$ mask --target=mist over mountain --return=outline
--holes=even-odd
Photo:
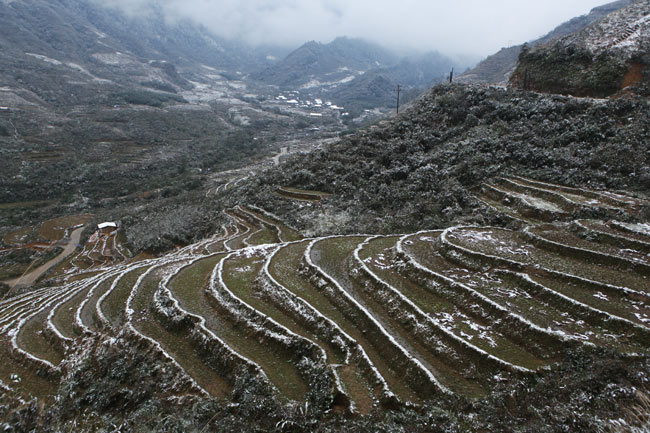
[[[600,4],[600,0],[575,0],[570,2],[555,0],[540,2],[520,2],[513,0],[500,0],[488,3],[476,0],[460,3],[434,1],[407,0],[399,4],[385,0],[358,0],[353,2],[342,0],[330,0],[322,2],[298,2],[290,0],[278,0],[271,3],[254,0],[222,0],[215,2],[196,0],[114,0],[96,3],[126,11],[131,15],[146,15],[160,9],[168,21],[189,19],[204,26],[219,36],[248,42],[252,45],[274,44],[294,49],[310,39],[327,43],[341,36],[365,39],[400,51],[415,50],[423,53],[435,48],[450,57],[460,54],[485,56],[512,40],[522,41],[534,39],[562,21],[587,12]]]
[[[341,37],[328,44],[321,44],[313,41],[305,44],[277,63],[252,75],[257,80],[284,88],[296,87],[321,97],[337,101],[347,107],[363,108],[394,106],[396,88],[399,83],[405,90],[421,91],[438,82],[454,68],[461,69],[467,65],[451,59],[436,52],[421,54],[401,55],[378,45],[363,40]]]
[[[124,72],[120,68],[127,64],[132,68],[147,69],[152,61],[168,61],[179,67],[195,68],[202,64],[212,67],[245,72],[260,68],[271,63],[270,58],[282,56],[286,51],[272,48],[252,48],[242,44],[219,38],[197,25],[187,22],[168,23],[160,13],[151,13],[144,17],[137,16],[129,17],[117,11],[111,11],[84,1],[66,0],[43,1],[39,0],[29,0],[17,2],[1,2],[0,7],[0,20],[3,28],[0,38],[3,48],[0,59],[3,63],[3,76],[5,80],[11,79],[12,71],[20,70],[27,63],[40,63],[34,54],[52,59],[40,60],[41,66],[52,68],[58,66],[68,69],[70,74],[79,74],[79,70],[67,64],[73,62],[87,70],[86,76],[94,74],[100,79],[112,79]]]
[[[523,44],[519,44],[511,47],[503,48],[495,54],[489,56],[472,69],[467,71],[457,78],[459,82],[468,83],[484,83],[503,84],[507,82],[515,67],[523,46]],[[619,0],[600,6],[593,8],[588,14],[579,16],[561,24],[543,37],[533,40],[527,44],[532,47],[544,44],[575,32],[587,26],[610,13],[620,9],[634,2],[636,0]]]
[[[264,70],[253,74],[253,78],[272,84],[280,86],[303,86],[313,80],[325,82],[330,81],[334,82],[352,75],[363,73],[367,70],[397,63],[399,56],[376,44],[357,39],[341,37],[327,44],[322,44],[314,41],[308,42],[289,54],[286,58]]]

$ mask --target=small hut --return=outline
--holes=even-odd
[[[106,222],[98,224],[98,229],[101,233],[106,234],[108,234],[112,232],[117,229],[118,225],[114,222]]]

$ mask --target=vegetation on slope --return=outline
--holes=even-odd
[[[398,117],[311,153],[288,160],[286,164],[238,186],[227,199],[253,202],[273,210],[287,221],[313,232],[358,232],[391,233],[443,227],[456,223],[494,223],[493,214],[470,193],[485,180],[499,175],[517,174],[562,184],[614,189],[624,188],[646,194],[650,191],[650,165],[647,141],[650,126],[649,103],[647,99],[634,97],[602,101],[490,88],[477,88],[459,85],[437,87]],[[276,188],[285,186],[332,193],[319,203],[307,204],[288,200],[274,195]]]

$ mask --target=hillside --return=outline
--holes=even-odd
[[[421,93],[422,89],[426,89],[444,80],[455,65],[453,61],[438,53],[430,53],[404,58],[398,63],[389,67],[375,68],[368,71],[349,82],[329,89],[324,93],[327,97],[344,103],[351,113],[365,109],[377,107],[395,107],[396,99],[396,90],[398,83],[403,91],[401,98],[401,102],[409,102]]]
[[[277,89],[245,81],[244,73],[270,65],[269,57],[287,54],[282,49],[256,48],[218,38],[199,26],[184,21],[168,22],[158,10],[143,16],[130,16],[95,2],[80,0],[0,1],[0,227],[0,234],[73,212],[104,214],[108,220],[129,216],[135,226],[146,216],[151,226],[164,227],[166,216],[188,206],[199,212],[203,185],[211,183],[214,175],[226,170],[255,166],[280,151],[282,139],[309,148],[312,144],[345,128],[337,111],[322,109],[317,120],[309,116],[315,110],[289,106],[276,99]],[[174,239],[183,243],[212,229],[214,222],[204,219],[199,223],[184,223],[190,233]],[[157,249],[160,241],[146,247]]]
[[[301,46],[276,64],[253,75],[254,78],[267,83],[281,86],[301,87],[309,88],[328,83],[336,83],[349,77],[353,77],[370,69],[385,65],[392,65],[398,62],[398,57],[381,46],[358,39],[340,37],[327,44],[311,41]]]
[[[479,198],[525,228],[518,230],[472,226],[388,236],[359,235],[307,238],[261,208],[241,206],[224,211],[230,221],[212,237],[157,258],[130,258],[117,230],[96,232],[80,252],[52,272],[49,285],[11,296],[0,303],[0,349],[4,359],[0,371],[0,420],[7,427],[56,431],[72,427],[85,431],[113,423],[128,431],[214,428],[223,431],[281,428],[285,431],[367,431],[367,423],[381,422],[389,432],[402,427],[419,431],[427,425],[455,432],[502,431],[521,426],[568,428],[575,432],[592,432],[622,420],[620,408],[636,403],[635,391],[647,379],[648,298],[650,235],[647,224],[572,219],[577,211],[595,215],[600,207],[624,219],[650,212],[650,202],[624,193],[571,188],[513,176],[483,185]],[[286,192],[285,199],[304,203],[312,192]],[[37,404],[48,406],[45,412],[33,413]],[[557,394],[557,382],[563,383],[567,391]],[[509,397],[507,409],[495,403]],[[93,414],[80,419],[75,416],[80,412]]]
[[[509,90],[475,88],[462,85],[442,85],[436,87],[399,116],[312,153],[288,160],[283,166],[268,171],[257,179],[239,185],[234,196],[223,197],[226,203],[235,204],[239,196],[258,205],[272,203],[271,208],[284,219],[310,233],[391,233],[460,224],[497,222],[481,203],[473,197],[472,190],[493,176],[516,174],[561,184],[632,190],[649,195],[650,176],[647,143],[650,122],[647,98],[597,100],[545,95]],[[320,206],[299,206],[273,196],[274,191],[281,186],[332,193]]]
[[[507,83],[516,66],[520,54],[524,45],[522,44],[506,48],[502,48],[499,52],[489,56],[475,67],[459,76],[456,80],[461,83],[498,84],[503,84]],[[576,17],[560,25],[546,35],[525,45],[528,47],[535,47],[539,45],[545,44],[578,31],[610,13],[613,12],[634,2],[634,0],[620,0],[591,9],[590,13],[582,16]]]
[[[629,87],[647,95],[650,78],[648,51],[650,44],[650,5],[646,2],[638,2],[610,14],[580,31],[552,43],[522,52],[517,67],[510,81],[512,86],[550,93],[563,93],[578,96],[607,97]]]
[[[447,75],[455,65],[458,69],[466,65],[456,65],[454,61],[436,52],[401,56],[377,45],[357,39],[338,38],[327,44],[312,42],[305,44],[274,65],[252,75],[256,80],[284,88],[291,87],[300,88],[301,92],[336,101],[356,116],[365,109],[394,107],[396,86],[400,84],[405,90],[424,90]]]

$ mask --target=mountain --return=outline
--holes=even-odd
[[[501,49],[499,52],[487,57],[475,67],[458,76],[457,81],[463,83],[505,84],[508,80],[514,69],[524,44]],[[534,47],[568,35],[577,31],[587,26],[610,13],[620,9],[634,2],[636,0],[620,0],[591,9],[589,14],[573,18],[569,21],[562,24],[546,35],[534,41],[527,43],[527,46]]]
[[[339,233],[388,233],[415,231],[428,227],[446,227],[456,224],[484,224],[494,222],[484,211],[484,206],[473,197],[473,189],[494,176],[519,175],[565,185],[634,190],[650,195],[650,155],[647,151],[648,100],[641,98],[628,100],[586,101],[560,96],[467,87],[463,85],[438,85],[400,115],[315,152],[290,159],[283,166],[268,171],[255,183],[241,185],[228,204],[233,205],[240,202],[235,198],[248,197],[244,203],[265,204],[278,216],[309,233],[325,234],[326,221],[339,221],[329,228]],[[281,186],[329,193],[326,207],[296,207],[272,195]]]
[[[418,89],[426,89],[449,73],[454,66],[458,67],[458,63],[443,55],[436,52],[405,56],[401,56],[374,44],[357,39],[339,38],[328,44],[313,42],[307,43],[273,66],[252,75],[257,80],[282,87],[299,87],[303,92],[336,101],[355,116],[365,109],[394,106],[396,86],[400,84],[405,90]]]
[[[73,61],[91,61],[98,58],[93,54],[117,52],[127,53],[136,57],[170,61],[180,66],[203,64],[217,68],[251,70],[270,63],[266,56],[283,54],[283,50],[271,48],[254,48],[218,37],[201,27],[186,21],[170,23],[159,9],[154,7],[145,15],[128,16],[118,10],[91,0],[26,0],[0,2],[0,18],[3,28],[0,40],[5,50],[14,54],[24,53],[28,48],[41,54],[55,58],[64,53],[67,59]]]
[[[344,37],[340,37],[327,44],[323,44],[313,41],[307,43],[290,53],[287,57],[270,67],[252,75],[255,79],[273,85],[296,88],[301,87],[308,88],[345,82],[370,69],[397,63],[398,57],[380,46],[363,40]]]
[[[634,89],[644,94],[650,92],[650,57],[647,50],[650,45],[650,4],[642,0],[612,13],[579,31],[555,41],[522,51],[517,67],[510,80],[510,85],[542,92],[569,94],[579,96],[606,97],[625,89]]]
[[[82,245],[37,285],[15,291],[6,286],[0,309],[0,381],[0,427],[8,431],[96,431],[106,426],[121,426],[120,431],[316,431],[324,433],[386,431],[510,432],[523,431],[592,433],[645,422],[634,416],[648,396],[640,393],[649,378],[648,309],[650,178],[647,144],[650,103],[636,96],[600,101],[501,89],[441,84],[394,119],[288,159],[286,163],[251,176],[248,172],[212,191],[205,191],[206,210],[162,208],[167,220],[147,219],[137,224],[125,218],[105,231],[92,224]],[[134,255],[133,231],[141,230],[154,237],[164,229],[185,233],[188,226],[221,216],[224,225],[203,238],[170,247],[167,253]],[[78,218],[44,221],[34,232],[80,231]],[[16,243],[30,233],[11,233]],[[60,244],[77,245],[74,237]]]
[[[269,48],[253,48],[217,37],[188,21],[167,22],[160,11],[131,16],[92,0],[25,0],[0,2],[0,203],[7,206],[0,209],[0,229],[5,230],[48,215],[53,217],[62,212],[62,205],[84,212],[108,210],[140,218],[164,207],[163,202],[178,207],[215,172],[247,166],[276,152],[278,139],[311,141],[345,128],[333,109],[312,120],[308,110],[291,108],[275,100],[276,89],[245,81],[245,74],[272,64],[270,57],[286,55],[286,51]],[[202,218],[201,224],[187,223],[195,237],[212,223]],[[136,202],[146,196],[149,211]],[[174,245],[165,241],[156,244]],[[31,209],[29,203],[39,203]]]
[[[36,90],[43,100],[56,104],[69,104],[86,102],[103,90],[154,81],[176,89],[187,88],[189,84],[178,76],[176,68],[199,70],[201,65],[231,71],[249,71],[269,64],[269,54],[280,55],[281,50],[262,51],[218,38],[202,28],[187,22],[168,23],[159,10],[142,17],[129,17],[115,9],[109,9],[85,0],[26,0],[0,3],[0,67],[0,79],[4,85],[29,91]],[[49,86],[52,76],[69,78],[58,78]]]

